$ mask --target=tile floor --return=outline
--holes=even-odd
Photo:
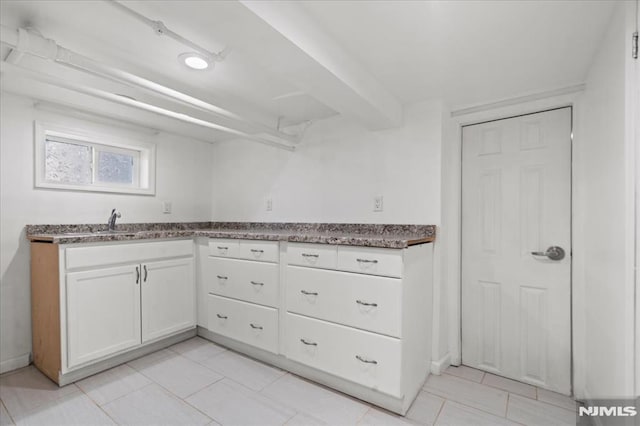
[[[404,418],[223,348],[200,338],[194,338],[64,387],[60,388],[31,366],[0,376],[0,425],[134,425],[391,425],[566,425],[575,425],[575,403],[570,398],[466,367],[450,367],[442,376],[430,376],[410,410]]]

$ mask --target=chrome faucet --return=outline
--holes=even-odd
[[[112,211],[108,221],[108,231],[115,231],[116,219],[121,217],[121,213],[116,211],[115,207]]]

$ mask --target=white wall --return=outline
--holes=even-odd
[[[401,128],[379,131],[369,131],[355,123],[339,116],[317,122],[309,127],[301,143],[293,153],[241,140],[226,141],[214,146],[213,181],[213,219],[217,221],[232,221],[393,223],[440,224],[440,191],[442,108],[441,102],[422,102],[405,107],[404,124]],[[384,212],[373,212],[373,200],[376,195],[384,195]],[[267,197],[273,199],[273,210],[269,213],[265,207]]]
[[[625,97],[635,93],[629,87],[626,73],[631,50],[629,44],[631,26],[625,23],[626,8],[631,8],[631,2],[621,3],[617,7],[606,35],[589,71],[577,118],[576,159],[581,165],[576,181],[580,195],[576,208],[582,210],[582,233],[589,237],[584,244],[574,246],[574,255],[584,260],[584,271],[577,271],[574,287],[583,291],[584,311],[576,313],[584,318],[584,347],[576,347],[577,355],[584,364],[584,395],[587,399],[631,396],[634,392],[634,293],[633,270],[634,255],[633,164],[633,143],[629,133],[629,120],[637,121],[637,115],[630,116]]]
[[[29,247],[24,235],[25,224],[86,223],[105,223],[112,208],[117,208],[122,214],[121,222],[209,221],[211,217],[211,161],[212,145],[167,135],[142,132],[79,120],[35,110],[30,100],[3,92],[1,97],[0,178],[0,372],[26,364],[31,347]],[[156,196],[148,196],[34,189],[33,148],[34,144],[33,123],[35,119],[117,136],[141,138],[157,144]],[[173,213],[169,215],[161,213],[161,200],[170,200],[173,204]]]

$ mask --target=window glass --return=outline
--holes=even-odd
[[[45,179],[49,182],[84,184],[88,184],[92,182],[91,157],[91,148],[84,145],[48,140],[46,140],[45,149]]]
[[[103,151],[97,151],[97,168],[96,181],[120,184],[133,184],[134,172],[134,156],[132,155]]]

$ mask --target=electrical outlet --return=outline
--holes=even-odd
[[[163,201],[162,204],[162,212],[165,214],[171,214],[172,210],[172,205],[171,201]]]
[[[383,197],[382,195],[378,195],[374,197],[374,206],[373,211],[376,212],[382,212],[383,210]]]
[[[273,202],[272,198],[267,198],[266,201],[266,211],[272,211],[273,209]]]

